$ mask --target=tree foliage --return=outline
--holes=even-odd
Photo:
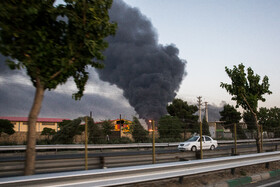
[[[221,115],[220,121],[223,121],[225,125],[237,123],[239,123],[242,118],[241,115],[241,113],[237,111],[234,107],[228,104],[224,105],[222,112],[221,110],[220,112],[220,117]]]
[[[166,116],[161,117],[159,121],[159,125],[158,130],[161,139],[168,138],[175,138],[180,139],[181,137],[180,133],[182,132],[182,122],[178,117],[170,116],[166,115]]]
[[[211,136],[210,135],[212,134],[210,134],[208,122],[206,121],[206,117],[204,116],[202,123],[202,134],[205,135]]]
[[[70,120],[62,120],[62,122],[59,122],[58,125],[61,130],[65,125],[66,125],[72,121]]]
[[[255,75],[253,70],[249,67],[245,73],[245,67],[242,63],[237,66],[234,66],[232,70],[227,67],[225,69],[233,84],[221,83],[221,87],[226,89],[229,94],[232,95],[232,100],[236,100],[236,107],[241,106],[245,110],[250,111],[253,115],[255,119],[255,125],[257,130],[256,143],[258,152],[261,152],[260,137],[260,133],[257,116],[258,100],[265,102],[264,94],[270,94],[272,93],[269,89],[268,77],[265,75],[260,84],[261,79],[258,74]]]
[[[228,93],[232,95],[232,100],[235,100],[236,102],[237,107],[240,106],[245,110],[252,110],[252,112],[257,112],[258,102],[259,100],[264,102],[265,100],[266,99],[262,96],[265,94],[269,94],[273,93],[269,90],[269,86],[270,86],[268,82],[269,80],[267,76],[264,76],[261,83],[260,82],[261,78],[258,74],[254,75],[254,71],[249,67],[248,69],[247,67],[247,75],[245,71],[245,67],[243,64],[239,64],[238,67],[234,65],[233,69],[229,69],[227,66],[225,69],[226,72],[230,78],[233,84],[221,83],[221,87],[226,89]]]
[[[81,118],[78,118],[71,121],[70,121],[61,128],[53,137],[52,142],[55,144],[69,144],[73,143],[73,139],[76,134],[79,133],[79,127],[82,121]]]
[[[1,119],[0,120],[0,137],[2,133],[5,133],[11,135],[15,133],[14,128],[14,124],[12,124],[9,120]]]
[[[182,128],[184,131],[184,136],[187,131],[192,132],[198,132],[199,129],[197,128],[199,127],[197,122],[198,120],[198,116],[194,114],[198,111],[198,107],[194,105],[189,105],[187,102],[180,99],[174,99],[172,103],[171,104],[167,106],[167,110],[170,115],[179,118],[182,122]]]
[[[48,135],[46,136],[54,135],[56,133],[54,129],[45,127],[41,133],[41,135]]]
[[[41,133],[41,135],[46,135],[47,137],[47,143],[50,143],[51,141],[51,136],[55,135],[56,133],[56,131],[54,129],[45,127]]]
[[[103,121],[101,125],[102,125],[102,130],[104,135],[111,135],[113,130],[114,130],[115,127],[114,126],[110,120],[107,120]]]
[[[254,115],[249,111],[244,111],[243,114],[243,120],[247,125],[247,129],[252,132],[256,131],[257,129],[256,125],[255,125],[256,123]]]
[[[89,143],[99,143],[101,138],[103,134],[102,130],[101,129],[98,125],[99,124],[94,123],[94,120],[92,118],[88,118],[88,139]]]
[[[133,136],[134,142],[139,143],[143,143],[148,141],[148,134],[149,134],[147,130],[145,130],[139,121],[137,117],[134,116],[133,119],[133,123],[130,128],[131,128],[132,138]]]
[[[73,77],[79,91],[73,96],[77,99],[81,98],[88,75],[86,68],[88,65],[99,68],[103,66],[99,61],[104,59],[102,52],[108,45],[104,38],[115,33],[116,25],[109,22],[108,10],[113,2],[110,0],[105,0],[101,2],[67,0],[65,5],[54,6],[54,1],[49,0],[40,2],[32,1],[1,1],[0,18],[0,52],[4,55],[13,58],[9,62],[10,67],[15,68],[25,67],[34,87],[38,87],[38,80],[44,89],[54,89],[59,84],[65,83],[69,77]]]
[[[233,108],[235,107],[228,104],[227,104],[225,105],[224,105],[223,109],[220,113],[221,116],[220,121],[223,121],[224,123],[224,127],[226,128],[230,128],[231,132],[234,133],[234,124],[236,124],[237,135],[239,139],[246,139],[246,135],[244,131],[240,125],[239,123],[242,118],[241,115],[242,114],[235,109],[237,108]]]
[[[262,108],[264,107],[260,108],[258,115],[259,121],[259,123],[263,126],[263,130],[266,131],[270,132],[274,132],[274,136],[276,137],[280,137],[280,108],[274,107],[269,109],[267,108]]]
[[[28,75],[36,90],[32,107],[29,114],[28,127],[28,133],[25,168],[25,175],[29,175],[34,174],[35,168],[36,121],[39,114],[45,90],[51,90],[56,88],[60,84],[64,84],[72,76],[79,91],[73,94],[74,99],[80,99],[83,95],[83,93],[88,77],[87,67],[90,66],[101,69],[104,65],[100,62],[104,59],[102,52],[108,45],[104,38],[115,33],[116,28],[116,24],[110,23],[109,18],[108,10],[111,6],[112,0],[95,1],[85,0],[81,1],[71,0],[66,0],[64,5],[54,6],[55,0],[35,1],[28,1],[6,0],[0,2],[0,53],[11,58],[7,61],[12,69],[19,68],[25,68]]]

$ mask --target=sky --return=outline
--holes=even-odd
[[[167,44],[174,43],[179,50],[179,57],[183,59],[187,60],[187,75],[182,83],[179,91],[177,97],[181,98],[188,101],[197,102],[197,97],[202,95],[202,101],[217,105],[223,101],[232,104],[231,97],[224,89],[220,88],[220,83],[225,82],[230,83],[230,80],[225,72],[225,66],[231,68],[235,65],[242,63],[247,67],[251,67],[254,71],[262,77],[268,75],[271,90],[274,94],[265,96],[266,103],[259,102],[259,107],[280,107],[280,87],[278,82],[280,79],[280,55],[279,51],[280,47],[280,1],[276,0],[226,0],[163,0],[126,0],[124,1],[133,7],[137,7],[152,23],[158,34],[158,41],[162,44]]]
[[[272,0],[268,1],[262,0],[171,0],[123,0],[115,0],[111,13],[111,20],[118,21],[119,29],[115,37],[109,39],[109,48],[104,53],[109,57],[105,61],[105,71],[97,71],[90,69],[90,78],[85,90],[85,94],[81,101],[74,101],[71,96],[76,90],[73,80],[69,79],[67,83],[50,92],[46,92],[41,111],[40,117],[55,117],[72,119],[88,114],[91,110],[96,121],[118,118],[120,113],[124,117],[130,119],[135,115],[148,118],[150,114],[157,113],[152,116],[157,116],[164,113],[164,107],[175,96],[191,104],[197,104],[197,97],[202,95],[202,101],[212,105],[213,112],[209,114],[209,119],[217,120],[217,113],[214,109],[220,110],[224,103],[235,104],[228,93],[219,86],[221,82],[231,83],[225,71],[226,66],[230,68],[241,63],[251,68],[262,77],[267,74],[273,94],[264,97],[268,100],[264,103],[259,103],[259,107],[280,107],[280,88],[277,83],[280,78],[279,70],[280,48],[280,1]],[[5,58],[0,55],[0,116],[27,116],[32,104],[34,89],[24,71],[10,71],[4,63]],[[122,72],[128,68],[129,72],[133,72],[133,76],[125,76]],[[118,68],[114,68],[114,63],[118,63]],[[165,61],[163,66],[160,61]]]

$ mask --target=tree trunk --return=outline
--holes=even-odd
[[[32,107],[29,114],[28,121],[28,132],[27,137],[26,154],[25,167],[24,171],[24,175],[32,175],[35,173],[35,169],[36,149],[36,124],[37,118],[39,114],[41,107],[44,95],[44,90],[45,90],[43,85],[41,85],[40,80],[37,79],[36,90],[35,96],[34,98]]]
[[[254,117],[255,119],[255,123],[257,130],[257,135],[255,139],[256,139],[257,152],[259,153],[262,152],[261,147],[261,139],[260,141],[261,134],[259,125],[257,120],[257,116],[256,113],[253,112]]]
[[[262,152],[261,148],[261,144],[260,139],[261,135],[259,126],[258,122],[257,115],[251,107],[246,98],[242,93],[242,96],[244,100],[249,108],[254,117],[255,121],[255,123],[257,130],[257,134],[256,141],[257,151],[258,153]]]

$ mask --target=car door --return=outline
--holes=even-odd
[[[205,137],[205,144],[204,149],[210,149],[210,147],[212,143],[212,141],[210,137],[206,136]]]
[[[197,149],[200,149],[200,136],[196,141],[196,145]]]
[[[205,136],[203,136],[202,139],[202,145],[203,149],[206,149],[207,147]]]

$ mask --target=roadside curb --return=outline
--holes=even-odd
[[[254,183],[259,181],[268,179],[273,177],[280,176],[280,169],[276,170],[275,170],[259,174],[256,174],[249,177],[250,176],[243,177],[236,179],[232,179],[227,181],[221,182],[211,185],[207,186],[210,187],[238,187],[247,184]]]

